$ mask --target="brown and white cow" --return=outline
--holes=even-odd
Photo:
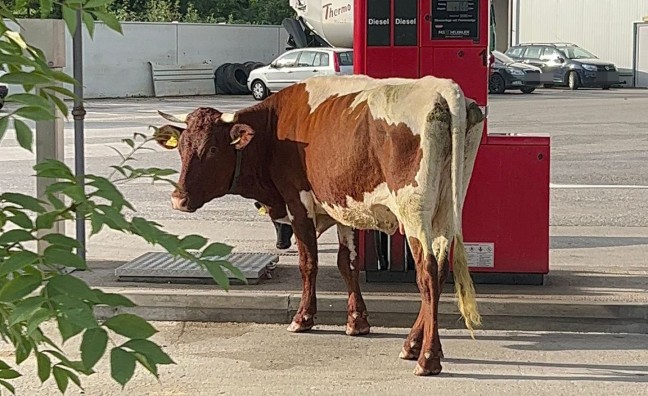
[[[449,270],[449,251],[454,239],[453,270],[460,311],[470,331],[480,322],[462,240],[462,209],[483,128],[483,114],[474,101],[466,98],[458,85],[452,81],[429,76],[419,79],[374,79],[364,76],[314,77],[279,91],[262,102],[232,114],[202,107],[185,116],[160,115],[184,126],[164,125],[156,133],[157,142],[167,148],[178,148],[182,164],[177,190],[172,193],[173,209],[192,213],[211,200],[227,194],[235,194],[262,202],[273,220],[291,222],[298,244],[303,291],[299,309],[288,329],[296,333],[313,328],[316,311],[317,234],[336,224],[339,238],[338,267],[348,287],[347,335],[360,335],[370,333],[366,307],[358,283],[357,243],[352,229],[378,230],[392,235],[398,230],[405,234],[416,262],[417,280],[422,300],[419,314],[404,344],[400,358],[418,360],[416,375],[440,374],[442,353],[437,321],[438,301]]]

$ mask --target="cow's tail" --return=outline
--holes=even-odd
[[[452,88],[447,90],[444,96],[448,104],[451,116],[451,131],[452,141],[451,170],[454,234],[454,246],[453,263],[454,285],[458,302],[458,307],[467,327],[474,339],[474,327],[481,325],[481,319],[477,309],[474,286],[468,267],[467,258],[463,241],[462,224],[463,194],[463,177],[464,161],[467,126],[467,113],[465,97],[460,87],[453,83]]]

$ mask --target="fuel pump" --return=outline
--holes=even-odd
[[[476,283],[510,283],[541,284],[549,266],[549,197],[550,139],[546,135],[505,135],[489,132],[487,118],[464,207],[463,220],[464,239],[470,268]],[[490,0],[354,0],[354,73],[380,78],[393,77],[417,78],[427,75],[452,79],[460,85],[466,96],[476,101],[488,116],[488,83],[491,41],[490,22],[492,6]],[[398,233],[389,235],[373,231],[359,231],[359,259],[366,272],[367,281],[415,282],[414,262],[404,237]]]

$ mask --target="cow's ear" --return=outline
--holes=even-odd
[[[235,124],[230,130],[231,143],[230,144],[234,145],[236,149],[240,150],[246,147],[250,142],[254,136],[254,131],[250,125],[244,124]]]
[[[185,128],[180,128],[175,126],[169,125],[165,125],[156,129],[154,134],[154,138],[159,145],[167,149],[173,149],[177,148],[179,143],[179,139]]]

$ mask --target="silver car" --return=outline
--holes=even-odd
[[[249,75],[247,85],[256,100],[262,100],[272,93],[310,77],[320,75],[338,75],[353,74],[353,50],[348,48],[301,48],[288,51],[273,60],[269,65],[252,70]]]

